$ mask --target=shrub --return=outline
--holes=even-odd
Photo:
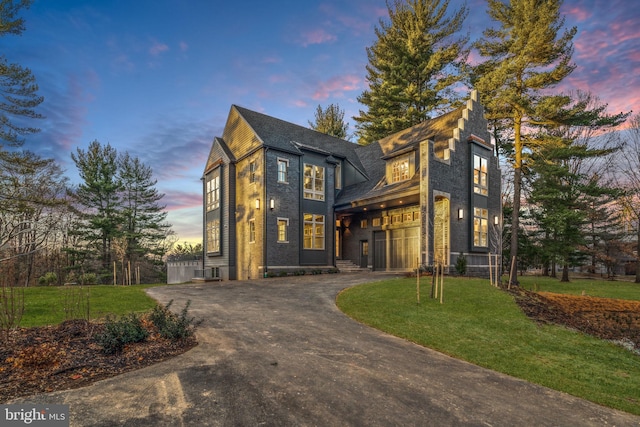
[[[128,315],[124,316],[117,320],[109,316],[107,316],[103,332],[95,335],[94,338],[106,354],[112,354],[122,351],[125,345],[132,343],[144,341],[150,334],[143,326],[139,316],[134,313]]]
[[[196,321],[195,318],[188,316],[188,311],[191,301],[189,300],[178,316],[170,310],[173,300],[164,306],[158,305],[154,308],[149,317],[151,321],[158,330],[161,336],[166,339],[175,340],[186,338],[193,335],[197,326],[201,324],[202,320]]]
[[[458,275],[462,276],[466,274],[467,266],[467,261],[465,255],[461,252],[457,259],[455,267],[456,271]]]
[[[94,273],[85,273],[80,276],[79,280],[81,284],[90,285],[94,285],[98,283],[98,279],[96,274]]]
[[[57,283],[58,279],[57,274],[54,272],[47,272],[45,275],[41,276],[38,280],[39,285],[44,285],[48,286]]]

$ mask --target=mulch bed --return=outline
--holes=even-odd
[[[192,337],[177,341],[172,341],[161,338],[156,331],[151,330],[151,335],[143,342],[127,345],[120,353],[107,355],[92,337],[103,330],[102,324],[80,320],[71,320],[55,326],[19,329],[10,332],[8,339],[4,336],[0,337],[0,404],[19,397],[41,393],[76,388],[88,385],[97,381],[157,363],[183,353],[197,345],[197,341]]]
[[[516,302],[527,316],[539,322],[562,325],[602,339],[616,342],[640,354],[640,301],[635,301],[551,293],[547,292],[533,292],[520,288],[512,288],[511,291],[515,297]]]

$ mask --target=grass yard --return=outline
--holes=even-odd
[[[58,324],[68,318],[86,318],[87,304],[90,318],[95,319],[103,318],[108,314],[121,315],[133,312],[144,312],[152,309],[156,304],[155,300],[146,295],[144,289],[154,285],[114,286],[112,285],[94,285],[90,286],[40,287],[19,288],[24,290],[24,303],[25,309],[20,326],[25,327],[41,326]]]
[[[640,284],[627,281],[617,280],[612,281],[608,280],[599,280],[587,278],[571,278],[570,283],[562,283],[557,279],[549,277],[537,276],[519,276],[518,278],[521,287],[538,292],[544,291],[564,294],[581,295],[583,294],[596,297],[635,300],[640,300]]]
[[[510,294],[489,285],[489,280],[446,277],[444,288],[444,304],[429,298],[431,280],[425,277],[421,282],[421,303],[417,304],[416,279],[397,279],[366,284],[345,290],[336,298],[340,309],[356,320],[391,334],[469,362],[595,402],[607,406],[640,415],[640,356],[614,344],[559,326],[538,324],[524,315]],[[583,290],[590,295],[639,299],[640,286],[626,283],[588,281],[589,287],[583,282],[564,284],[546,279],[537,281],[538,290],[581,294]],[[597,293],[600,287],[606,287],[606,293]],[[528,289],[529,285],[523,277],[522,286]]]

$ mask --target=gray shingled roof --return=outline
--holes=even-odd
[[[457,127],[459,119],[462,115],[463,108],[459,108],[441,116],[426,121],[367,145],[358,147],[357,152],[368,173],[370,180],[343,189],[336,200],[336,206],[346,205],[355,200],[369,199],[383,196],[387,194],[391,196],[394,192],[409,191],[413,189],[419,192],[419,185],[418,170],[410,180],[391,185],[384,185],[386,164],[384,159],[409,149],[416,148],[423,140],[430,140],[436,143],[449,140],[453,135],[453,129]]]
[[[233,105],[263,142],[265,146],[287,152],[300,153],[300,147],[314,149],[331,153],[335,156],[344,158],[348,161],[357,169],[366,176],[366,170],[355,151],[358,145],[320,132],[241,107]]]

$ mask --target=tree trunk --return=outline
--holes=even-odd
[[[515,156],[514,169],[514,189],[513,202],[512,225],[510,247],[510,254],[512,258],[515,257],[517,263],[518,255],[518,242],[519,220],[520,199],[521,195],[522,171],[522,156],[523,146],[521,138],[521,129],[522,117],[520,113],[516,112],[514,119],[514,152]],[[509,284],[514,286],[518,286],[517,273],[517,268],[511,270]]]
[[[636,268],[635,283],[640,283],[640,218],[638,219],[637,236],[636,257]]]
[[[564,263],[563,268],[561,282],[569,282],[569,275],[568,264],[566,263]]]
[[[514,190],[513,209],[511,227],[510,255],[518,260],[518,241],[519,219],[520,200],[521,190],[521,169],[517,167],[514,171]],[[517,275],[517,268],[511,270],[509,281],[509,284],[514,286],[518,284]]]

